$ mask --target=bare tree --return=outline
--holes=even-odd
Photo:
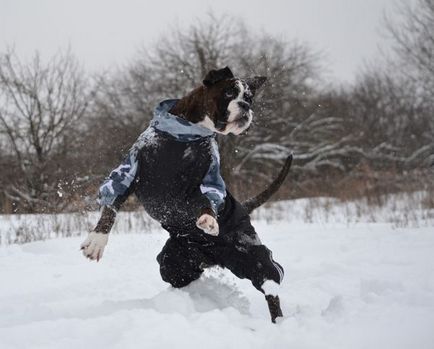
[[[359,111],[364,107],[365,125],[371,125],[370,129],[371,140],[377,140],[376,149],[381,151],[384,157],[404,168],[425,167],[434,165],[434,10],[434,0],[419,0],[413,3],[401,1],[394,11],[394,18],[385,16],[385,27],[387,32],[392,40],[394,56],[388,58],[388,68],[383,72],[371,68],[367,69],[361,81],[354,91]],[[383,132],[383,141],[379,142],[379,132]],[[377,128],[372,128],[375,116],[377,121]]]
[[[69,52],[57,55],[45,64],[37,52],[29,63],[22,63],[13,50],[9,50],[0,55],[0,133],[4,140],[7,153],[13,159],[3,173],[9,173],[8,178],[2,178],[7,182],[3,185],[5,195],[26,210],[32,212],[47,209],[55,210],[63,208],[63,190],[62,185],[66,185],[74,172],[72,168],[64,168],[70,159],[78,155],[70,153],[70,145],[76,141],[74,131],[78,126],[78,122],[84,114],[88,103],[87,85],[76,60]]]
[[[182,96],[197,86],[209,70],[233,63],[235,48],[240,45],[246,30],[241,21],[229,16],[217,16],[211,12],[203,19],[197,19],[196,23],[187,28],[174,27],[150,49],[143,48],[139,52],[136,60],[130,68],[137,76],[143,76],[143,80],[151,78],[152,82],[157,83],[154,90],[161,96]]]
[[[400,72],[415,82],[423,90],[421,94],[427,98],[427,103],[432,103],[432,99],[434,95],[434,0],[419,0],[413,4],[402,1],[395,11],[397,20],[392,20],[386,16],[385,23],[387,31],[391,37],[394,44],[393,49],[399,59],[395,62],[394,66],[399,68],[396,72]]]

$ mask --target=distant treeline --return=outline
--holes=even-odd
[[[0,54],[0,212],[59,212],[92,209],[98,185],[123,156],[137,137],[147,127],[156,103],[166,98],[179,98],[198,85],[208,70],[228,65],[237,76],[266,75],[268,82],[256,99],[254,123],[246,135],[219,138],[223,174],[229,188],[241,198],[252,195],[272,180],[289,152],[294,152],[295,158],[290,178],[280,192],[280,197],[331,195],[341,198],[407,190],[433,190],[434,142],[434,0],[419,0],[413,6],[403,3],[397,9],[397,21],[384,20],[384,27],[394,44],[391,54],[365,65],[352,85],[337,86],[326,83],[326,68],[321,54],[304,43],[286,41],[268,34],[251,32],[241,20],[213,15],[186,28],[175,28],[154,46],[140,49],[126,66],[90,76],[84,71],[71,51],[62,52],[46,61],[36,53],[31,61],[22,61],[12,48]],[[132,199],[128,207],[135,207]]]

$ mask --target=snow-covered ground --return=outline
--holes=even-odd
[[[263,296],[253,288],[247,280],[238,280],[225,270],[211,269],[199,280],[182,290],[171,289],[160,278],[155,258],[168,236],[156,227],[144,234],[113,234],[102,260],[98,263],[86,261],[79,251],[80,237],[62,238],[0,247],[0,348],[146,348],[263,348],[398,349],[434,349],[434,228],[428,224],[417,227],[398,227],[392,223],[354,222],[350,224],[333,221],[317,223],[314,216],[312,224],[294,220],[282,220],[268,223],[264,220],[254,221],[262,240],[274,251],[274,258],[284,266],[286,273],[281,292],[282,307],[286,317],[276,325],[271,324]]]

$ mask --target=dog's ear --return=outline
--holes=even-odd
[[[208,87],[211,86],[219,81],[230,79],[234,78],[234,76],[230,69],[227,66],[224,68],[216,70],[212,70],[208,72],[203,81],[203,84]]]
[[[267,77],[261,76],[256,76],[252,78],[248,78],[245,80],[246,82],[253,94],[255,94],[258,89],[264,84],[267,79]]]

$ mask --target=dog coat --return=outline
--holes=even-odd
[[[138,138],[120,165],[112,171],[100,187],[98,201],[101,206],[107,206],[117,210],[133,191],[149,214],[163,224],[190,223],[192,219],[196,220],[202,208],[211,208],[217,216],[226,195],[226,187],[220,173],[220,160],[218,148],[214,132],[206,128],[168,113],[178,100],[165,100],[158,105],[154,112],[154,116],[149,126]],[[176,216],[176,223],[172,220]]]

